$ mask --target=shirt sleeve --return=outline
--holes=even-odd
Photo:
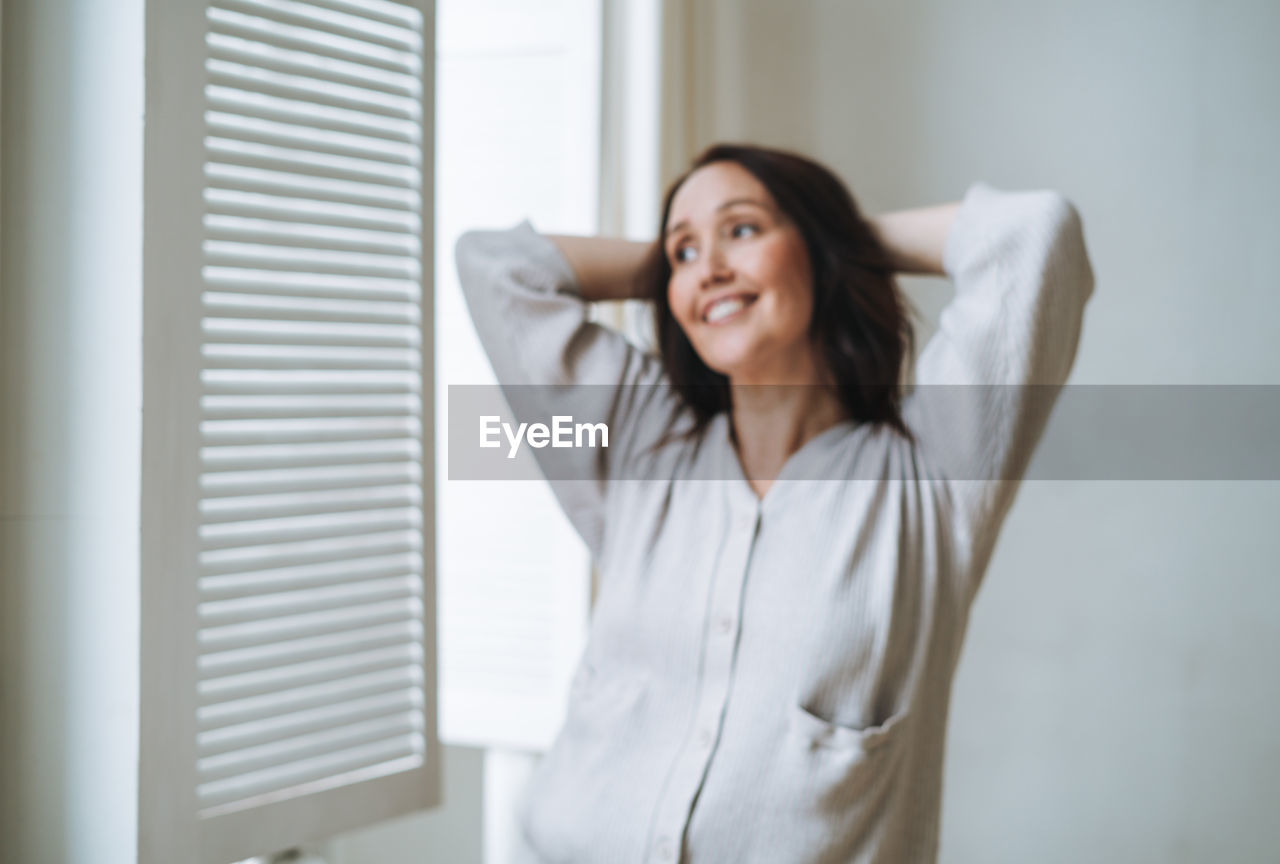
[[[575,272],[555,243],[537,231],[527,219],[508,229],[467,231],[458,238],[453,251],[461,288],[481,343],[517,422],[550,423],[556,415],[607,422],[609,430],[609,447],[540,448],[531,451],[565,513],[594,556],[599,557],[603,543],[606,485],[636,443],[635,422],[668,387],[657,387],[665,378],[659,358],[632,345],[622,334],[588,319],[589,304],[582,296]]]
[[[1086,302],[1093,292],[1094,280],[1077,211],[1067,199],[1054,191],[1002,192],[978,182],[968,189],[944,247],[943,265],[955,288],[955,296],[941,313],[938,331],[925,346],[916,364],[916,388],[904,401],[904,419],[915,434],[925,456],[948,479],[958,519],[971,540],[982,534],[991,539],[1007,512],[1075,359]]]

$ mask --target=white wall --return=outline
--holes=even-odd
[[[0,860],[19,862],[97,862],[121,864],[136,860],[138,645],[138,490],[141,393],[141,232],[143,69],[143,0],[5,0],[1,83],[3,143],[0,278],[0,767]]]
[[[1098,281],[1074,375],[1074,383],[1279,383],[1280,355],[1272,337],[1280,314],[1272,251],[1280,231],[1280,52],[1280,5],[1270,0],[1083,0],[1071,3],[1023,0],[788,0],[715,0],[714,32],[699,34],[709,48],[695,143],[733,137],[804,150],[833,166],[869,212],[958,198],[975,178],[1008,188],[1056,186],[1078,204]],[[1039,482],[1023,485],[975,608],[953,695],[943,815],[942,862],[1174,862],[1274,860],[1280,840],[1275,784],[1280,778],[1280,749],[1273,729],[1280,705],[1279,653],[1280,484],[1238,482]],[[941,281],[911,280],[903,284],[931,317],[950,294]]]

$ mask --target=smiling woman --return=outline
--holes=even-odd
[[[930,862],[936,858],[948,700],[969,610],[1016,489],[1053,405],[1027,384],[1061,385],[1070,370],[1093,281],[1078,214],[1054,192],[1005,193],[976,182],[961,202],[864,219],[838,177],[803,156],[755,147],[722,145],[707,151],[669,191],[653,244],[540,235],[527,220],[506,231],[467,231],[455,247],[461,286],[500,383],[542,385],[521,419],[555,415],[576,389],[607,389],[609,450],[535,452],[541,469],[599,566],[600,586],[566,724],[526,787],[520,864],[632,860],[761,862],[867,861]],[[945,272],[957,290],[917,365],[917,390],[904,397],[899,388],[911,332],[893,272]],[[659,354],[647,354],[588,318],[588,300],[647,297],[658,319]]]
[[[825,167],[798,154],[750,146],[720,145],[707,149],[669,190],[663,209],[664,250],[653,249],[639,276],[638,292],[653,301],[658,346],[677,387],[695,412],[699,431],[729,402],[746,412],[778,416],[777,398],[801,400],[789,413],[816,418],[822,427],[844,418],[889,423],[903,432],[898,381],[913,338],[907,305],[893,281],[891,257],[841,181]],[[706,314],[719,302],[736,297],[751,301],[721,327]],[[745,385],[788,385],[789,389],[751,392]],[[794,422],[789,437],[803,439],[822,430],[798,431]],[[734,423],[739,436],[747,424]],[[758,403],[767,391],[770,404]]]
[[[844,184],[827,168],[799,154],[759,147],[723,144],[706,149],[666,193],[659,244],[552,236],[579,275],[587,299],[641,298],[652,302],[657,345],[674,387],[695,418],[688,435],[698,437],[721,411],[731,410],[733,440],[752,484],[762,495],[789,455],[822,430],[844,420],[888,424],[909,437],[911,433],[901,417],[901,376],[914,339],[908,304],[893,279],[894,271],[941,273],[941,248],[958,205],[948,205],[865,220]]]

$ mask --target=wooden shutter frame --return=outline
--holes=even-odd
[[[143,401],[141,515],[141,694],[139,772],[139,861],[145,864],[196,861],[218,864],[270,852],[440,803],[441,755],[436,726],[436,644],[434,558],[434,417],[432,320],[434,79],[434,1],[416,0],[423,17],[421,277],[422,425],[422,490],[425,759],[419,768],[201,820],[196,796],[197,566],[199,551],[201,346],[201,286],[204,142],[206,5],[172,0],[148,0],[146,12],[146,110],[144,144],[143,285]]]

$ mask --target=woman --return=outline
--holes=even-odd
[[[973,597],[1057,390],[1070,372],[1093,279],[1076,210],[1056,192],[1006,194],[977,183],[957,203],[864,219],[838,177],[797,153],[722,144],[703,152],[667,194],[654,244],[538,234],[527,221],[505,231],[468,231],[455,247],[460,277],[479,335],[517,414],[563,413],[574,389],[607,392],[612,446],[595,452],[537,451],[557,498],[594,555],[601,578],[587,646],[572,686],[566,725],[534,774],[520,818],[529,862],[916,862],[936,859],[943,751],[950,686]],[[891,271],[949,275],[957,291],[916,365],[916,390],[904,397],[899,386],[912,331]],[[587,302],[627,297],[652,300],[659,354],[645,355],[613,331],[587,321]]]

